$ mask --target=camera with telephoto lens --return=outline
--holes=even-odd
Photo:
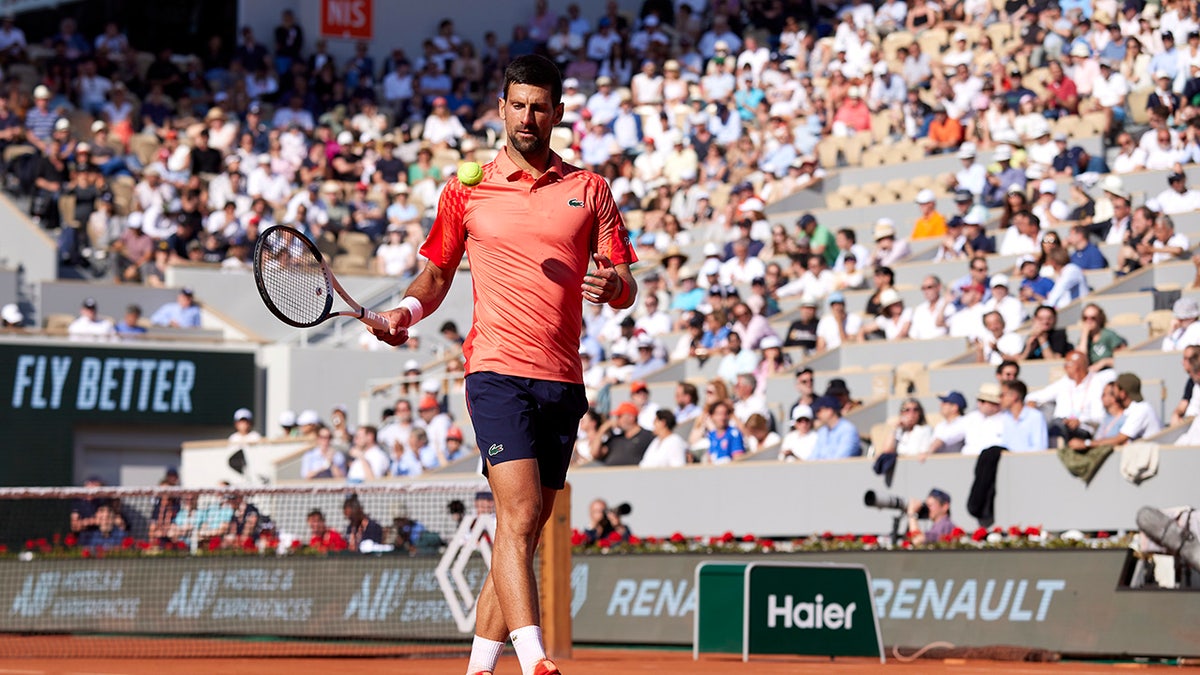
[[[907,511],[908,507],[908,500],[900,496],[896,495],[868,490],[864,496],[864,505],[870,507],[881,509],[894,509],[902,511]],[[922,503],[918,512],[917,516],[922,519],[928,517],[928,506]]]
[[[628,503],[622,503],[610,510],[618,516],[624,516],[628,515],[632,513],[632,506]]]

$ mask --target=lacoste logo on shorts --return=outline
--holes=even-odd
[[[493,444],[488,450],[488,456],[495,456],[501,453],[504,449],[502,444]]]
[[[577,208],[584,208],[584,203],[580,200],[576,198],[571,198],[573,199],[569,199],[568,204],[569,206]]]

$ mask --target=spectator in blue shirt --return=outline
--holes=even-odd
[[[836,397],[827,395],[816,399],[812,406],[817,419],[821,426],[818,430],[816,442],[812,457],[813,460],[826,460],[856,457],[862,454],[859,435],[855,426],[841,416],[841,404]]]
[[[193,290],[185,286],[179,293],[175,302],[165,304],[153,313],[150,322],[156,326],[166,326],[178,328],[199,328],[201,324],[201,316],[199,307],[195,304]]]
[[[142,315],[142,311],[140,306],[136,304],[132,304],[127,307],[124,317],[120,322],[116,324],[115,329],[118,334],[127,337],[136,336],[147,332],[146,328],[140,325]]]
[[[1043,298],[1050,293],[1054,286],[1054,280],[1041,276],[1039,267],[1036,260],[1031,256],[1027,255],[1019,258],[1018,265],[1022,279],[1020,289],[1020,296],[1023,301],[1032,301],[1036,298]]]
[[[1067,236],[1067,244],[1071,251],[1071,262],[1084,270],[1104,269],[1108,267],[1108,263],[1097,245],[1089,239],[1088,226],[1078,225],[1070,229]]]
[[[1152,57],[1147,70],[1152,73],[1165,72],[1170,80],[1174,80],[1178,72],[1179,62],[1179,56],[1175,46],[1175,40],[1173,34],[1169,31],[1163,31],[1161,35],[1163,47],[1162,51]]]
[[[1012,380],[1001,384],[1001,406],[1004,411],[1001,415],[1002,428],[1002,445],[1010,452],[1034,452],[1046,450],[1049,446],[1048,435],[1048,428],[1044,415],[1036,408],[1026,406],[1025,399],[1028,392],[1027,387],[1021,380]]]
[[[1081,268],[1071,262],[1071,257],[1065,248],[1060,247],[1051,251],[1047,257],[1048,264],[1055,270],[1056,279],[1050,291],[1045,298],[1044,303],[1057,309],[1061,309],[1071,302],[1089,293],[1089,288],[1085,277]]]
[[[97,508],[95,515],[96,528],[83,531],[79,540],[79,545],[83,548],[94,550],[103,549],[120,548],[127,533],[118,524],[112,506],[105,504]]]

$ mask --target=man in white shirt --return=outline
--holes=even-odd
[[[743,285],[748,284],[755,278],[765,276],[765,266],[761,259],[749,255],[749,239],[743,238],[733,242],[732,248],[733,257],[721,264],[719,276],[723,285]]]
[[[843,342],[851,342],[856,341],[862,327],[862,319],[858,313],[847,313],[844,295],[839,291],[835,291],[828,296],[827,301],[830,310],[818,321],[817,332],[817,352],[838,348]]]
[[[1180,164],[1183,158],[1183,151],[1178,144],[1178,139],[1173,137],[1170,129],[1164,126],[1146,132],[1141,145],[1147,152],[1145,167],[1148,170],[1166,170]],[[1148,136],[1150,140],[1148,144],[1145,139]]]
[[[1158,194],[1156,198],[1163,214],[1171,215],[1200,210],[1200,191],[1188,189],[1186,176],[1181,172],[1174,172],[1168,176],[1169,188]]]
[[[1114,123],[1118,124],[1124,123],[1126,98],[1130,92],[1130,86],[1124,75],[1114,68],[1114,64],[1109,59],[1101,59],[1099,65],[1102,77],[1098,78],[1093,82],[1092,97],[1096,109],[1104,111],[1107,116],[1106,132],[1113,127]]]
[[[996,311],[1001,315],[1004,321],[1005,330],[1009,332],[1016,331],[1026,318],[1023,305],[1019,299],[1010,293],[1008,277],[1003,274],[996,274],[991,277],[989,284],[992,290],[992,296],[984,304],[984,311]]]
[[[1156,217],[1154,227],[1152,231],[1153,237],[1139,245],[1139,249],[1144,247],[1144,251],[1138,251],[1143,254],[1149,253],[1153,264],[1184,258],[1190,246],[1188,237],[1181,233],[1176,232],[1172,218],[1168,215],[1163,214]]]
[[[943,418],[933,429],[933,439],[927,449],[921,453],[922,462],[929,454],[950,453],[957,453],[962,452],[967,431],[964,413],[967,405],[965,397],[959,391],[951,391],[946,394],[938,396],[940,402],[940,411]]]
[[[653,429],[656,414],[661,408],[658,404],[650,400],[648,386],[645,381],[637,380],[630,383],[630,402],[639,409],[638,423],[642,428]]]
[[[971,341],[981,335],[984,310],[982,301],[984,290],[980,284],[972,283],[963,287],[960,299],[960,307],[947,321],[949,336],[965,338]]]
[[[977,396],[977,409],[963,416],[963,425],[965,429],[962,450],[962,455],[977,456],[988,448],[1001,445],[1003,437],[1003,426],[1000,401],[1001,392],[999,383],[987,382],[980,386]]]
[[[998,366],[1006,360],[1014,360],[1024,353],[1025,342],[1022,336],[1007,330],[1003,317],[998,311],[992,310],[984,313],[981,322],[981,329],[974,338],[978,362],[984,362]]]
[[[976,161],[976,147],[974,143],[966,142],[961,145],[957,155],[963,166],[954,175],[954,187],[967,190],[976,198],[980,196],[987,184],[987,172],[985,167]]]
[[[1141,392],[1141,379],[1133,373],[1126,372],[1117,376],[1115,382],[1117,402],[1124,407],[1124,420],[1116,434],[1105,438],[1083,439],[1077,438],[1069,441],[1067,446],[1077,450],[1084,450],[1091,447],[1104,445],[1121,446],[1131,441],[1149,437],[1161,431],[1162,426],[1158,416],[1154,409],[1149,403],[1145,402]]]
[[[1112,172],[1118,174],[1125,174],[1144,170],[1147,158],[1147,152],[1135,144],[1131,135],[1127,132],[1121,132],[1117,138],[1117,144],[1119,151],[1111,163]]]
[[[1012,221],[1013,225],[1009,230],[999,248],[998,255],[1005,256],[1035,255],[1039,252],[1041,236],[1040,220],[1029,211],[1021,211],[1013,215]]]
[[[949,293],[944,292],[943,286],[938,276],[928,275],[922,282],[921,288],[924,300],[913,308],[913,312],[908,337],[912,339],[929,339],[945,336],[948,331],[946,321],[954,312],[954,305],[953,300]]]
[[[114,324],[110,319],[97,317],[97,303],[94,298],[88,297],[82,303],[80,314],[68,327],[68,335],[72,341],[99,341],[111,339],[115,339],[116,333]]]
[[[647,447],[638,465],[641,468],[653,468],[676,467],[685,466],[687,458],[687,444],[685,440],[674,432],[677,423],[675,415],[671,412],[666,410],[655,410],[650,428],[654,434],[654,438]]]
[[[1042,180],[1038,185],[1039,194],[1037,200],[1030,210],[1040,223],[1044,223],[1050,229],[1056,228],[1070,216],[1070,208],[1057,197],[1057,185],[1054,180],[1048,178]]]
[[[751,373],[742,373],[737,375],[733,390],[735,400],[733,414],[737,419],[744,423],[753,415],[758,414],[769,420],[771,418],[765,394],[756,393],[757,385],[757,378]]]
[[[1181,351],[1192,345],[1200,345],[1200,304],[1194,299],[1186,297],[1177,300],[1173,306],[1173,320],[1168,335],[1164,337],[1162,344],[1162,351]]]
[[[1027,405],[1039,407],[1053,401],[1054,407],[1049,424],[1050,439],[1057,437],[1067,440],[1078,438],[1086,439],[1092,436],[1105,413],[1102,397],[1105,385],[1116,379],[1116,372],[1111,368],[1092,373],[1089,369],[1088,358],[1083,352],[1073,351],[1068,353],[1064,361],[1064,375],[1044,388],[1030,392],[1026,398]]]

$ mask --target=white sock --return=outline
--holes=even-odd
[[[480,672],[494,673],[505,643],[491,640],[475,635],[473,641],[470,657],[467,668],[467,675],[474,675]]]
[[[536,625],[530,625],[513,630],[509,635],[512,642],[524,675],[532,675],[534,666],[546,657],[541,628]]]

